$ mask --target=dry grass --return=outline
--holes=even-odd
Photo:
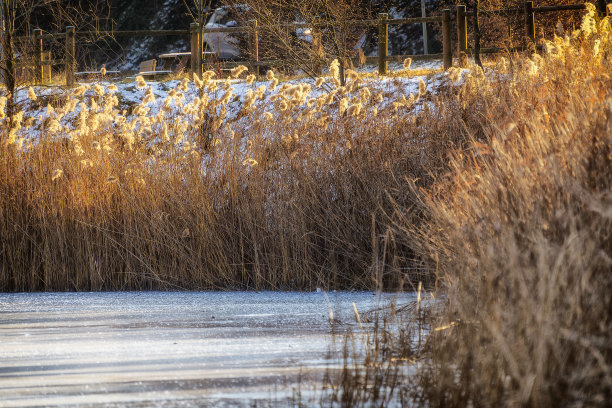
[[[144,102],[125,108],[115,90],[92,85],[73,89],[65,97],[53,99],[44,117],[22,117],[12,130],[2,126],[0,166],[0,290],[237,289],[287,289],[396,287],[428,278],[414,266],[411,251],[388,234],[388,216],[393,210],[391,199],[410,207],[413,196],[408,190],[406,177],[419,178],[424,187],[431,181],[430,171],[443,167],[443,153],[458,140],[442,137],[447,125],[432,130],[428,138],[422,138],[424,125],[440,116],[431,110],[416,123],[411,114],[414,105],[402,98],[391,107],[381,105],[382,93],[367,89],[366,80],[353,73],[345,89],[332,77],[322,78],[326,91],[316,98],[306,84],[280,84],[271,76],[266,87],[247,94],[236,117],[226,114],[235,98],[226,91],[224,81],[216,82],[207,77],[191,82],[186,78],[171,92],[159,115],[148,112],[154,97],[147,83],[138,80]],[[202,97],[188,102],[181,95],[195,84]],[[40,98],[26,103],[44,108],[50,101]],[[420,101],[432,99],[426,93]],[[278,96],[271,97],[274,86]]]
[[[366,334],[366,365],[348,366],[333,390],[335,400],[346,406],[380,403],[395,398],[429,406],[605,406],[612,393],[611,356],[612,218],[612,38],[608,19],[599,22],[590,11],[580,30],[545,44],[545,54],[499,60],[494,69],[450,72],[438,95],[423,94],[428,106],[415,115],[408,101],[397,98],[395,108],[378,109],[377,93],[360,101],[364,86],[356,76],[348,90],[331,84],[320,109],[303,86],[289,86],[273,101],[245,106],[233,124],[223,118],[225,91],[218,91],[206,105],[185,106],[184,116],[150,117],[142,105],[133,107],[137,115],[122,127],[112,95],[99,95],[67,139],[58,139],[53,120],[43,123],[40,143],[29,146],[3,127],[0,167],[0,289],[7,290],[189,288],[238,288],[391,287],[431,279],[431,274],[412,273],[416,257],[436,271],[440,308],[414,321],[434,328],[424,348],[413,348],[414,328],[407,323],[408,337],[395,336],[381,324]],[[421,357],[416,375],[408,377],[414,353]],[[462,85],[451,84],[462,75]]]
[[[456,93],[447,94],[443,105],[456,114],[465,106],[462,131],[471,135],[472,144],[449,155],[449,172],[438,177],[431,188],[424,190],[415,185],[411,190],[420,192],[420,202],[410,209],[397,205],[398,219],[417,210],[425,221],[416,225],[410,220],[398,221],[397,239],[403,236],[438,273],[438,305],[425,320],[431,329],[425,348],[416,352],[417,361],[396,360],[396,367],[388,368],[389,357],[382,353],[366,352],[362,366],[347,366],[332,389],[341,389],[337,401],[351,400],[342,406],[384,406],[390,397],[397,403],[419,406],[461,407],[474,406],[550,407],[569,406],[608,406],[612,393],[612,323],[611,319],[612,267],[612,40],[609,19],[596,20],[592,8],[585,18],[582,29],[545,44],[546,54],[529,58],[516,56],[509,62],[500,59],[496,70],[488,70],[486,77],[476,68]],[[360,389],[366,372],[372,378],[380,377],[380,389],[396,393],[393,397],[367,392],[355,399],[350,398]],[[410,350],[401,336],[385,336],[386,330],[377,329],[378,346],[387,345],[398,354]],[[404,324],[407,331],[413,330],[417,317]],[[355,380],[348,383],[341,379],[358,372]]]
[[[419,286],[417,291],[418,295],[415,301],[399,306],[393,304],[369,311],[355,311],[355,328],[339,336],[343,341],[341,347],[342,353],[332,354],[332,364],[342,367],[328,370],[325,377],[320,400],[320,406],[341,406],[345,407],[362,406],[409,406],[413,396],[413,388],[409,385],[417,367],[421,362],[429,330],[429,324],[431,317],[432,294],[426,292]]]

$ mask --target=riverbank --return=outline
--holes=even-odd
[[[191,287],[214,288],[418,287],[418,282],[436,287],[439,308],[410,312],[405,332],[432,330],[423,348],[416,349],[379,325],[371,333],[373,347],[363,364],[346,365],[332,392],[344,406],[380,405],[389,391],[407,403],[426,406],[606,406],[611,387],[610,368],[612,229],[611,221],[612,37],[608,18],[599,19],[590,5],[580,30],[565,32],[561,24],[554,39],[542,42],[542,54],[508,55],[482,67],[457,68],[415,84],[414,92],[396,92],[389,105],[384,92],[353,73],[348,87],[340,87],[329,77],[330,90],[310,99],[313,86],[290,85],[249,112],[258,98],[239,101],[248,110],[232,124],[217,121],[224,107],[215,103],[215,114],[204,128],[191,128],[191,136],[213,134],[202,161],[201,144],[174,143],[181,120],[169,138],[122,137],[87,116],[82,123],[117,138],[99,139],[86,131],[67,142],[50,140],[44,147],[4,143],[0,182],[3,290],[85,289]],[[136,108],[136,129],[164,136],[164,124],[148,117],[146,107]],[[399,375],[417,361],[419,369],[409,382]]]

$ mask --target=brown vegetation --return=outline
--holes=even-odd
[[[185,105],[185,117],[148,117],[145,103],[137,106],[131,123],[118,122],[114,95],[101,93],[83,101],[82,114],[70,139],[56,139],[56,122],[48,120],[41,127],[42,140],[24,148],[12,128],[2,128],[0,163],[0,284],[1,290],[52,290],[174,288],[362,288],[426,280],[433,275],[410,273],[415,257],[436,271],[438,306],[425,312],[418,304],[407,313],[404,336],[377,324],[366,336],[366,364],[348,365],[333,390],[335,399],[350,407],[396,399],[429,406],[605,406],[610,399],[612,256],[611,224],[612,152],[612,38],[609,19],[598,20],[591,6],[580,31],[569,31],[544,44],[543,55],[508,55],[489,68],[452,69],[437,96],[421,91],[420,99],[430,102],[415,114],[412,101],[397,97],[391,107],[379,110],[379,93],[367,91],[362,78],[351,73],[346,87],[340,87],[337,78],[325,78],[328,91],[314,99],[305,84],[287,85],[264,104],[257,104],[259,89],[246,96],[240,122],[226,122],[222,113],[230,97],[226,89],[208,100]],[[208,91],[218,83],[197,78],[197,86]],[[416,347],[412,339],[422,340],[421,329],[431,329],[426,343]],[[273,74],[267,89],[278,86]],[[70,100],[57,110],[72,106]]]
[[[82,86],[48,108],[44,119],[19,116],[17,130],[3,129],[0,162],[0,289],[13,290],[205,289],[250,288],[263,289],[372,288],[382,284],[395,288],[401,283],[426,279],[411,261],[412,253],[386,233],[392,199],[409,207],[413,196],[407,189],[407,175],[425,185],[431,180],[429,172],[443,166],[443,152],[458,140],[443,136],[452,124],[441,124],[432,110],[415,123],[410,113],[415,101],[367,87],[367,83],[353,71],[347,87],[340,87],[337,77],[320,78],[324,90],[317,97],[311,96],[312,84],[282,84],[270,72],[267,84],[247,92],[237,118],[229,120],[226,109],[234,99],[228,82],[212,80],[212,71],[200,79],[182,81],[162,105],[182,104],[180,113],[164,107],[159,114],[148,114],[154,95],[144,80],[138,79],[144,95],[143,103],[129,108],[133,116],[123,117],[114,89]],[[183,102],[183,94],[189,85],[201,88],[201,98]],[[40,139],[31,143],[22,137],[30,132],[40,132]],[[381,105],[382,97],[399,98],[392,106]],[[422,138],[424,127],[430,130],[430,137]],[[437,128],[426,123],[440,123]]]
[[[418,252],[438,269],[438,300],[427,322],[431,328],[426,347],[409,360],[396,359],[397,368],[390,371],[386,354],[377,352],[372,375],[389,378],[382,383],[385,390],[395,390],[396,400],[403,401],[406,395],[418,406],[522,406],[526,407],[607,406],[611,396],[612,323],[610,319],[612,284],[611,196],[612,180],[612,75],[611,68],[612,45],[609,19],[597,20],[591,6],[580,31],[570,32],[545,44],[545,54],[502,60],[484,77],[476,67],[455,96],[448,96],[445,106],[471,106],[462,130],[473,139],[469,148],[458,149],[450,156],[448,173],[438,178],[431,189],[421,192],[419,208],[425,221],[415,226],[409,219],[399,225],[399,232],[411,240]],[[414,348],[395,335],[394,353],[410,357]],[[351,402],[350,406],[364,406],[369,401],[383,401],[370,390],[362,400]],[[363,385],[363,376],[341,389],[349,395]],[[393,344],[383,330],[378,330],[379,343]],[[410,330],[419,319],[410,316],[404,327]],[[385,373],[408,373],[399,378]],[[397,213],[406,213],[406,209],[400,205]]]

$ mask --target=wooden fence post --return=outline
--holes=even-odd
[[[378,55],[379,75],[386,75],[387,71],[388,42],[388,14],[384,13],[380,13],[378,16]]]
[[[452,66],[452,54],[451,31],[451,12],[449,9],[445,9],[442,11],[443,15],[442,25],[443,37],[443,59],[444,69],[446,70]]]
[[[70,86],[74,85],[75,56],[75,27],[71,26],[67,26],[65,36],[66,43],[65,44],[65,78],[66,86]]]
[[[474,41],[474,62],[478,65],[482,67],[482,64],[480,56],[480,48],[481,34],[479,24],[480,15],[479,17],[480,9],[480,0],[473,0],[473,19]]]
[[[43,84],[50,83],[52,78],[51,52],[49,51],[45,51],[47,52],[43,52],[42,73],[42,82]]]
[[[530,40],[532,44],[535,44],[535,15],[533,9],[533,1],[526,1],[524,4],[525,21],[526,37]]]
[[[466,5],[458,5],[457,8],[457,27],[458,49],[459,54],[463,53],[467,53],[467,26]]]
[[[259,37],[258,30],[258,20],[249,20],[249,55],[250,71],[258,77],[259,75],[259,67],[258,38]]]
[[[191,37],[190,46],[191,58],[190,56],[191,64],[191,70],[192,74],[197,74],[199,78],[202,74],[202,57],[203,53],[202,48],[202,41],[200,35],[199,23],[190,23],[190,33]]]
[[[43,48],[42,29],[33,29],[33,45],[34,79],[35,84],[41,84],[43,77],[42,67],[43,57]]]

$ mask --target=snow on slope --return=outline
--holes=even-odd
[[[102,89],[103,94],[114,93],[118,100],[119,116],[124,116],[127,121],[134,119],[133,108],[140,105],[149,89],[155,99],[146,105],[149,110],[148,116],[153,117],[162,112],[167,118],[178,117],[185,117],[185,106],[193,103],[199,94],[199,90],[192,81],[185,82],[185,90],[177,91],[183,80],[147,81],[146,87],[139,89],[137,81],[102,82],[94,84],[83,84],[87,89],[80,98],[88,107],[93,96]],[[49,110],[44,101],[70,96],[73,91],[58,87],[34,87],[33,92],[38,96],[36,102],[28,98],[29,89],[20,89],[15,98],[22,103],[24,110],[25,126],[20,130],[17,139],[24,138],[23,142],[34,142],[40,138],[42,129],[47,125],[50,119],[58,118],[61,130],[53,134],[55,138],[69,138],[83,105],[77,104],[74,109],[59,117],[53,109]],[[434,92],[439,80],[446,74],[438,74],[428,80],[426,76],[398,77],[365,77],[362,81],[362,86],[368,87],[372,92],[381,92],[385,97],[377,106],[379,112],[389,108],[402,95],[407,98],[412,94],[418,94],[419,81],[426,81],[428,92]],[[270,82],[265,80],[257,81],[248,86],[244,80],[231,80],[230,90],[233,96],[225,106],[227,112],[225,122],[231,124],[238,121],[248,93],[253,92],[259,87],[267,87],[262,99],[256,102],[256,106],[274,106],[271,102],[281,87],[271,90],[269,86]],[[312,77],[285,81],[288,85],[308,84],[312,90],[309,98],[317,98],[328,92],[329,88],[315,86],[315,81]],[[439,69],[442,64],[438,61],[430,62],[414,62],[411,69]],[[227,92],[221,89],[227,79],[216,80],[219,87],[216,91],[208,93],[210,99],[219,99]],[[251,125],[249,121],[242,120],[234,124],[246,130]],[[390,70],[400,70],[401,64],[390,64]],[[368,72],[376,71],[374,67],[367,67],[362,70]],[[180,93],[181,99],[168,97]],[[280,112],[271,111],[272,115],[278,116]]]

